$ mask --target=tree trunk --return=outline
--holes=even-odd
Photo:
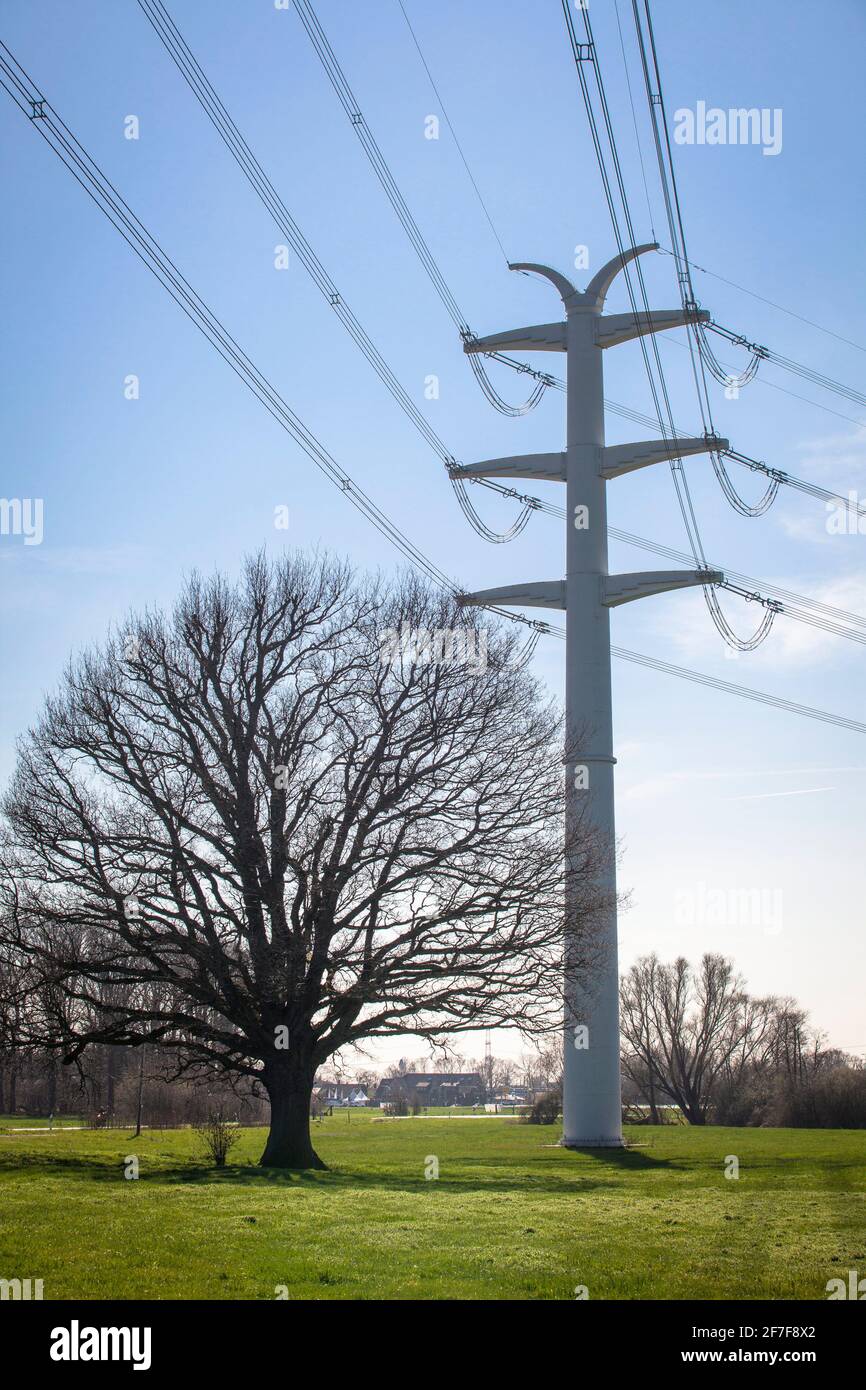
[[[107,1114],[110,1124],[114,1113],[115,1100],[114,1051],[109,1045],[106,1050],[106,1092],[107,1094],[106,1105]]]
[[[652,1125],[658,1125],[660,1122],[660,1118],[656,1098],[656,1090],[654,1082],[652,1067],[648,1068],[648,1086],[649,1098],[650,1118]]]
[[[262,1078],[270,1100],[271,1110],[270,1128],[266,1145],[260,1161],[260,1166],[293,1169],[327,1169],[313,1149],[310,1134],[310,1112],[314,1070],[313,1066],[303,1061],[286,1059],[266,1066]]]
[[[146,1044],[142,1043],[141,1049],[138,1084],[137,1107],[136,1128],[134,1137],[140,1137],[142,1125],[143,1095],[144,1074],[145,1064]]]

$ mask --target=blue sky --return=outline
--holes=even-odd
[[[3,496],[44,498],[44,543],[0,535],[3,652],[1,776],[10,773],[16,736],[33,718],[72,649],[98,639],[127,609],[169,603],[190,568],[236,570],[244,553],[261,545],[325,546],[362,566],[392,569],[398,558],[249,395],[121,240],[4,94],[0,94],[3,183]],[[631,896],[621,924],[623,963],[650,949],[697,958],[707,948],[733,955],[756,993],[794,994],[837,1044],[866,1054],[862,1007],[864,738],[621,663],[614,663],[621,885]],[[209,305],[331,452],[438,565],[469,588],[558,575],[562,566],[561,523],[539,516],[512,546],[486,546],[462,520],[441,465],[392,402],[297,262],[275,270],[276,231],[132,0],[82,0],[76,5],[5,0],[1,37]],[[783,148],[772,158],[752,146],[677,146],[674,154],[692,260],[856,342],[864,341],[864,9],[854,0],[833,0],[819,16],[806,0],[700,5],[669,0],[653,8],[668,111],[695,106],[782,108]],[[173,17],[352,309],[455,455],[463,460],[563,447],[563,397],[551,391],[532,415],[515,421],[491,411],[475,385],[456,335],[383,196],[296,16],[266,0],[170,0]],[[588,245],[592,272],[615,250],[558,0],[405,3],[509,257],[571,268],[575,245]],[[443,122],[439,141],[424,139],[426,116],[440,113],[396,0],[323,0],[317,10],[404,194],[473,329],[480,334],[556,316],[550,288],[508,272]],[[615,643],[857,719],[864,690],[861,648],[782,618],[758,654],[729,660],[696,591],[631,604],[613,615]],[[744,520],[729,509],[705,459],[686,462],[707,554],[714,562],[866,614],[866,537],[828,535],[823,503],[786,489],[765,518]],[[713,394],[715,425],[739,450],[840,492],[865,491],[866,431],[856,407],[769,366],[734,402]],[[865,353],[701,273],[696,291],[719,322],[859,388]],[[597,2],[591,13],[639,238],[651,239],[613,4]],[[680,549],[688,548],[666,464],[610,486],[610,523]],[[652,405],[636,344],[606,353],[606,395],[649,414]],[[689,431],[700,421],[681,331],[661,348],[677,419]],[[619,0],[657,234],[664,230],[627,0]],[[674,308],[678,294],[670,256],[643,258],[654,304]],[[562,644],[542,640],[534,661],[553,690],[562,690]],[[652,565],[639,550],[613,545],[612,570]],[[491,525],[508,525],[509,506],[483,496],[478,503]],[[608,442],[637,438],[640,428],[610,415]],[[756,615],[728,598],[725,611],[744,634]],[[737,905],[748,892],[763,905],[755,921]],[[288,533],[273,528],[276,506],[290,508]],[[439,400],[423,398],[428,375],[440,377]],[[140,139],[124,139],[126,116],[139,117]],[[140,378],[139,400],[124,398],[127,375]],[[499,385],[515,401],[523,384],[509,375]],[[620,286],[607,307],[628,307]]]

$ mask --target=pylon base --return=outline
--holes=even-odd
[[[615,1149],[620,1150],[627,1147],[624,1140],[568,1141],[562,1138],[556,1146],[571,1149]]]

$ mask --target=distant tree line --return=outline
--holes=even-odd
[[[809,1022],[806,1011],[790,998],[751,996],[730,960],[707,954],[695,969],[682,958],[666,965],[651,955],[636,962],[621,981],[625,1118],[659,1124],[674,1112],[688,1123],[698,1125],[866,1128],[866,1072],[862,1060],[829,1046]],[[215,1111],[243,1124],[265,1124],[268,1117],[267,1097],[253,1081],[232,1079],[219,1069],[194,1079],[178,1074],[169,1056],[154,1047],[138,1049],[94,1042],[71,1066],[63,1066],[57,1051],[37,1044],[58,1001],[41,990],[21,989],[28,965],[23,958],[14,970],[8,951],[0,970],[0,1113],[33,1115],[76,1114],[91,1123],[133,1125],[141,1114],[148,1127],[203,1123]],[[554,1122],[560,1105],[562,1062],[558,1036],[516,1058],[476,1058],[449,1051],[434,1061],[437,1069],[491,1075],[495,1087],[526,1086],[534,1093],[542,1122]],[[431,1059],[402,1060],[384,1070],[387,1077],[425,1069]],[[374,1091],[380,1074],[367,1067],[351,1077]],[[320,1079],[342,1079],[344,1073],[328,1067]]]
[[[696,969],[682,957],[666,965],[653,954],[639,959],[623,978],[621,988],[621,1020],[624,1076],[628,1091],[652,1123],[662,1120],[664,1106],[676,1105],[688,1123],[751,1126],[866,1128],[866,1071],[861,1060],[829,1047],[809,1023],[807,1013],[792,999],[773,996],[758,998],[750,995],[731,961],[718,954],[705,954]]]

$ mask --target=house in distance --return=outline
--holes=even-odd
[[[376,1093],[376,1102],[381,1106],[388,1105],[401,1101],[410,1106],[415,1105],[438,1107],[483,1104],[486,1099],[486,1090],[483,1080],[477,1072],[467,1073],[420,1073],[410,1072],[400,1076],[384,1078],[379,1084]]]

